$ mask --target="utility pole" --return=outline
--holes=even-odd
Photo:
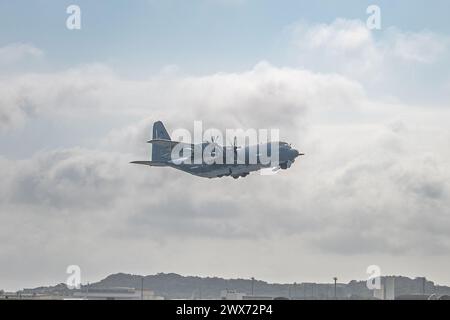
[[[251,293],[253,297],[254,295],[254,280],[255,280],[253,276],[251,279]]]
[[[423,277],[422,291],[423,295],[425,295],[425,291],[427,290],[425,290],[426,284],[426,277]]]
[[[334,297],[336,301],[337,297],[337,290],[336,292],[337,282],[338,278],[337,277],[333,277],[334,283]]]
[[[294,282],[293,287],[293,296],[295,299],[296,295],[296,290],[297,284],[298,283]]]
[[[141,300],[143,300],[144,283],[144,276],[141,276]]]

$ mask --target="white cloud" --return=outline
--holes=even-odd
[[[321,24],[313,26],[312,27],[304,24],[297,25],[294,29],[294,39],[300,47],[305,46],[316,49],[321,49],[326,48],[336,52],[339,52],[343,51],[350,52],[354,50],[360,50],[372,43],[372,38],[370,30],[366,28],[364,24],[358,20],[351,20],[337,19],[331,24]]]
[[[0,48],[0,65],[6,65],[14,63],[28,59],[33,59],[42,57],[44,54],[42,50],[30,44],[24,43],[14,43],[1,47]]]
[[[320,70],[334,71],[352,76],[360,77],[365,76],[374,70],[382,63],[383,53],[376,43],[370,30],[368,30],[364,23],[358,20],[352,20],[338,19],[330,24],[309,25],[303,23],[292,26],[293,42],[298,49],[299,61],[303,66],[316,68]]]
[[[362,20],[347,20],[339,18],[329,24],[320,24],[312,25],[303,23],[295,24],[289,28],[295,48],[298,63],[305,68],[321,72],[335,72],[364,84],[366,90],[372,96],[383,96],[400,99],[404,101],[437,101],[444,104],[449,98],[448,92],[440,84],[448,78],[450,63],[450,40],[448,36],[435,33],[426,30],[417,32],[406,32],[394,27],[388,27],[379,31],[370,31]]]
[[[405,33],[398,30],[393,27],[390,31],[392,49],[392,53],[403,60],[429,64],[433,63],[448,51],[450,43],[449,38],[444,36],[438,35],[428,31],[424,31],[416,33]]]
[[[103,115],[128,115],[167,119],[180,126],[185,122],[187,113],[191,120],[202,119],[211,126],[222,127],[224,123],[229,126],[240,125],[251,127],[288,125],[291,127],[301,119],[292,118],[291,114],[302,115],[307,109],[322,108],[337,109],[344,104],[348,107],[356,107],[364,92],[360,85],[343,77],[336,75],[317,74],[308,71],[289,68],[278,68],[262,61],[251,70],[240,73],[221,73],[199,77],[166,77],[166,75],[157,75],[146,81],[135,81],[120,78],[107,68],[100,66],[85,67],[54,74],[27,74],[3,80],[0,98],[1,129],[7,129],[23,123],[30,116],[83,118],[86,114],[99,117]]]
[[[321,52],[331,56],[346,58],[346,63],[351,63],[355,60],[363,59],[367,59],[366,63],[373,64],[383,62],[395,56],[404,60],[422,63],[430,63],[434,62],[449,49],[450,42],[448,37],[427,31],[415,32],[403,32],[399,29],[394,27],[389,27],[377,37],[375,35],[376,31],[369,30],[363,22],[359,20],[346,20],[340,18],[329,24],[308,25],[303,23],[297,24],[291,27],[293,35],[293,42],[299,49],[301,54],[305,51]],[[328,61],[335,63],[338,68],[340,66],[335,61]]]

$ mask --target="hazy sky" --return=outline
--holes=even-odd
[[[14,289],[65,282],[67,265],[80,265],[83,283],[96,281],[113,272],[148,274],[167,271],[190,275],[255,278],[276,282],[331,281],[334,275],[342,281],[365,278],[368,265],[379,265],[383,275],[425,276],[435,282],[450,285],[450,149],[450,29],[448,1],[268,1],[234,0],[174,1],[0,1],[0,289]],[[271,177],[252,174],[244,179],[203,179],[166,168],[149,168],[130,165],[129,161],[149,158],[148,140],[154,120],[163,120],[170,132],[178,128],[192,129],[194,120],[202,120],[205,128],[280,128],[281,139],[290,142],[307,155],[289,169]],[[66,7],[73,3],[81,7],[81,30],[66,29]],[[381,30],[368,30],[366,8],[371,3],[381,7]]]

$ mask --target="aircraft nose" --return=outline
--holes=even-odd
[[[293,158],[295,158],[299,156],[299,153],[297,149],[291,149],[291,153]]]

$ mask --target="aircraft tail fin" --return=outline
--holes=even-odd
[[[171,157],[171,149],[170,145],[164,145],[152,144],[152,161],[156,162],[169,161]],[[153,139],[171,140],[170,136],[161,121],[156,121],[153,126]]]
[[[153,139],[160,139],[167,140],[171,140],[170,136],[169,135],[162,122],[160,121],[158,121],[154,123],[153,128]]]

